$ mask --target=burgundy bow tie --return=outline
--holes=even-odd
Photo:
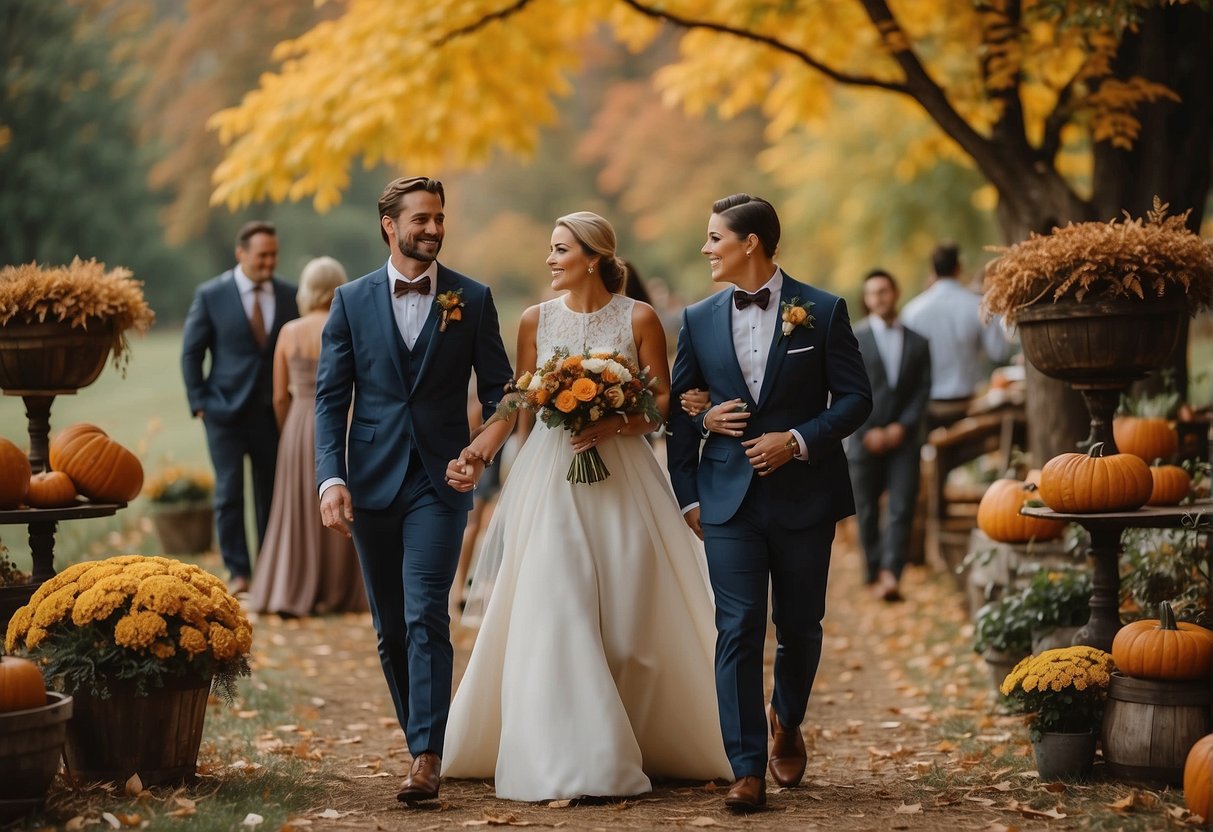
[[[415,292],[421,295],[429,295],[431,284],[431,278],[427,275],[416,281],[410,282],[399,279],[395,279],[393,292],[396,297],[400,297],[408,294],[411,292]]]
[[[738,310],[742,310],[753,304],[765,310],[768,306],[771,292],[769,288],[764,288],[751,295],[740,289],[734,291],[733,298],[735,306]]]

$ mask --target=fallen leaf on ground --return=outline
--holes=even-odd
[[[705,827],[717,825],[717,821],[711,817],[705,816],[699,816],[689,821],[687,825],[695,827]]]
[[[255,828],[264,822],[264,818],[258,814],[252,813],[248,813],[241,823],[241,826],[252,828]]]
[[[127,795],[132,797],[137,796],[144,790],[142,781],[137,773],[132,775],[126,782],[124,786],[124,790]]]
[[[922,810],[921,803],[909,804],[904,803],[898,807],[894,811],[895,814],[914,814],[921,813]]]

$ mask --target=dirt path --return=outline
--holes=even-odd
[[[644,829],[675,826],[749,828],[872,830],[1088,828],[1077,817],[1065,821],[1064,795],[1045,794],[1029,765],[1002,765],[997,759],[1023,759],[1029,752],[1021,737],[1012,741],[1018,719],[990,716],[992,702],[983,669],[966,649],[962,600],[948,578],[918,569],[906,574],[904,604],[890,605],[870,599],[860,585],[857,554],[843,541],[835,546],[822,664],[804,728],[811,755],[805,785],[793,790],[770,789],[767,811],[747,816],[728,814],[712,784],[659,784],[653,793],[636,800],[562,805],[512,803],[495,799],[490,782],[445,780],[440,801],[414,809],[397,804],[393,797],[409,761],[381,674],[368,616],[283,621],[269,616],[258,622],[258,664],[302,674],[305,700],[297,709],[298,729],[279,731],[279,737],[298,751],[322,759],[337,778],[326,805],[307,815],[306,829],[441,829],[496,825],[526,825],[588,829]],[[475,633],[461,629],[456,636],[456,678],[462,673]],[[971,724],[963,736],[975,741],[966,752],[963,740],[944,739],[943,726]],[[1044,795],[1046,808],[1027,809],[1029,799]],[[768,685],[773,642],[768,642]]]

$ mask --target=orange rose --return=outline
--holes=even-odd
[[[578,369],[582,366],[583,356],[581,355],[571,355],[563,360],[562,367],[564,369]]]
[[[602,374],[601,377],[603,381],[608,384],[615,384],[620,381],[620,377],[607,368]]]
[[[586,378],[580,378],[572,383],[571,391],[578,401],[587,402],[592,400],[597,394],[597,386],[595,382]]]
[[[462,317],[461,312],[461,308],[457,306],[447,311],[448,320],[455,321],[460,321]]]
[[[794,325],[799,325],[803,323],[807,317],[807,311],[802,307],[794,306],[787,309],[787,320]]]
[[[555,405],[558,410],[563,413],[569,413],[576,408],[578,399],[571,390],[563,390],[556,396]]]
[[[532,392],[531,399],[535,406],[542,406],[546,404],[550,397],[550,392],[546,389],[541,387]]]

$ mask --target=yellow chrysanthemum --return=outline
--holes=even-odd
[[[18,609],[10,620],[5,641],[5,651],[11,654],[16,648],[18,643],[25,635],[32,622],[34,607],[29,604]]]
[[[26,635],[25,645],[27,649],[31,650],[37,647],[50,635],[46,629],[34,625],[30,627]]]
[[[234,632],[218,623],[211,623],[208,634],[208,638],[214,658],[221,661],[233,658],[238,654],[238,644]]]
[[[137,650],[145,649],[155,642],[158,638],[167,635],[167,624],[163,617],[155,612],[147,611],[139,611],[123,616],[115,626],[114,639],[118,645]]]
[[[66,618],[71,612],[76,601],[74,585],[68,585],[52,593],[47,597],[35,608],[32,623],[40,627],[48,629]]]
[[[206,652],[208,648],[208,643],[206,635],[200,630],[190,626],[186,625],[181,627],[178,636],[178,643],[182,649],[186,651],[191,658],[199,654]]]
[[[171,658],[176,652],[175,647],[170,643],[162,641],[158,641],[151,645],[149,650],[155,657],[161,660],[165,660]]]
[[[94,586],[80,594],[76,600],[72,613],[72,621],[78,626],[85,626],[91,623],[104,621],[118,609],[128,598],[119,592],[110,591]]]
[[[88,590],[103,578],[121,573],[125,565],[106,561],[95,564],[89,569],[82,573],[77,580],[80,590]]]
[[[196,593],[189,585],[179,579],[167,574],[160,574],[147,577],[141,583],[131,602],[134,608],[151,610],[164,615],[176,615],[180,613],[187,598]]]

